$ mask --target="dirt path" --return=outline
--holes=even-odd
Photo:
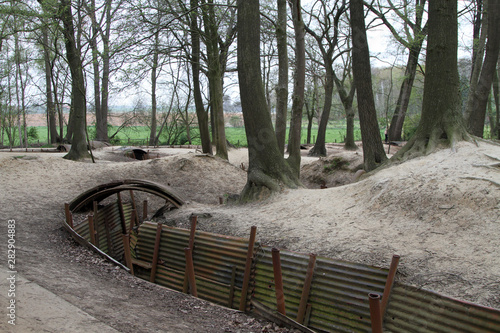
[[[90,187],[115,179],[130,178],[141,178],[159,181],[165,179],[165,175],[155,175],[151,168],[140,171],[142,162],[122,163],[101,163],[95,164],[64,161],[59,154],[47,154],[43,155],[2,153],[0,157],[0,201],[3,205],[0,212],[2,243],[7,247],[7,220],[16,220],[16,268],[19,274],[15,299],[18,305],[16,326],[8,325],[4,313],[0,329],[6,332],[63,332],[98,332],[115,330],[121,332],[230,332],[257,332],[267,325],[245,315],[161,287],[133,277],[108,263],[93,253],[76,244],[61,227],[61,222],[64,217],[63,204]],[[6,313],[8,304],[6,285],[2,282],[0,304]],[[6,267],[7,261],[5,256],[2,267]]]

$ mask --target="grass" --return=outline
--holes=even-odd
[[[113,144],[122,145],[146,145],[148,141],[150,132],[149,128],[145,126],[131,126],[123,129],[115,136],[116,142]],[[345,134],[345,123],[342,121],[331,121],[328,126],[326,133],[326,142],[337,143],[344,142]],[[247,147],[247,142],[245,130],[243,127],[226,127],[226,138],[232,144],[239,147]],[[46,126],[39,126],[37,127],[30,127],[30,133],[36,133],[36,137],[32,137],[28,140],[30,145],[36,145],[40,144],[46,146],[48,135]],[[192,128],[191,132],[193,139],[192,144],[197,145],[201,144],[199,137],[197,128]],[[359,123],[356,123],[355,130],[355,140],[361,140],[361,136]],[[313,126],[311,140],[313,144],[316,139],[318,129],[317,125]],[[302,130],[302,143],[306,143],[307,130],[304,126]],[[89,126],[88,129],[89,134],[92,138],[95,132],[95,126]],[[114,134],[118,127],[112,125],[109,129],[109,135]],[[4,133],[4,145],[8,145],[7,137]],[[18,135],[15,135],[16,139],[15,146],[19,144]],[[165,144],[165,138],[160,138],[160,144]],[[177,144],[188,144],[181,139]]]

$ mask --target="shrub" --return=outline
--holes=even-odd
[[[27,131],[27,135],[28,139],[33,140],[38,140],[39,138],[38,132],[36,127],[29,127]]]
[[[325,161],[323,173],[331,173],[335,171],[336,170],[344,170],[348,168],[349,162],[341,157],[334,157]]]

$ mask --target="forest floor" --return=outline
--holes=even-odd
[[[303,157],[302,180],[307,188],[284,191],[261,202],[243,205],[228,203],[219,205],[219,197],[234,198],[245,185],[248,159],[246,149],[231,149],[228,162],[187,149],[148,149],[161,158],[139,161],[124,157],[122,149],[110,148],[94,151],[98,163],[66,161],[60,153],[0,152],[0,237],[5,258],[0,258],[0,313],[5,312],[0,322],[1,332],[277,332],[282,330],[268,323],[135,278],[75,243],[62,227],[64,204],[91,187],[119,179],[145,179],[170,186],[188,201],[185,206],[164,216],[163,220],[181,227],[186,226],[191,214],[198,214],[198,228],[221,234],[248,237],[252,225],[257,226],[257,240],[266,245],[388,268],[393,253],[401,256],[397,280],[453,297],[500,309],[500,188],[500,145],[480,141],[478,145],[464,142],[458,144],[456,153],[446,149],[365,175],[354,182],[354,174],[362,162],[362,151],[348,152],[338,145],[328,145],[329,158]],[[7,271],[7,223],[10,219],[16,222],[16,327],[7,323],[8,290]]]

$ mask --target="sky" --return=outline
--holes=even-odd
[[[368,30],[367,34],[370,52],[372,59],[371,63],[373,67],[385,67],[395,65],[405,66],[407,58],[407,53],[401,52],[402,47],[392,36],[389,30],[383,25],[379,25],[378,27]],[[470,46],[472,43],[472,28],[470,22],[467,17],[461,17],[459,25],[459,58],[471,58]],[[233,73],[229,78],[225,79],[225,84],[233,83],[233,87],[227,89],[227,94],[231,96],[231,100],[236,103],[239,99],[239,94],[237,84],[237,76]],[[135,94],[129,94],[121,96],[111,103],[119,101],[119,104],[126,104],[133,105],[139,97]],[[145,104],[150,104],[149,98],[149,94],[142,94],[142,99]],[[313,1],[308,0],[304,0],[302,5],[306,6]],[[425,59],[425,48],[421,53],[421,58]],[[366,21],[367,23],[370,19],[369,17]],[[401,50],[396,50],[398,46]],[[145,86],[149,86],[146,82]]]

